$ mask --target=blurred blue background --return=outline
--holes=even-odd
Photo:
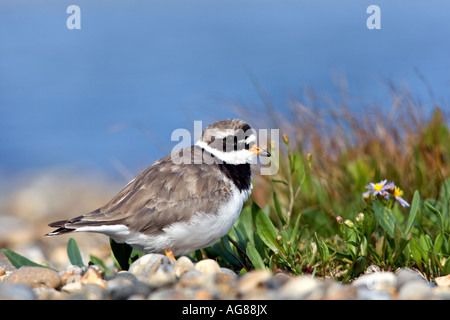
[[[262,85],[279,113],[287,112],[287,101],[293,97],[301,99],[305,86],[331,94],[335,91],[334,75],[345,75],[350,92],[364,100],[389,104],[388,80],[405,84],[426,103],[439,102],[448,106],[450,82],[450,4],[447,0],[421,1],[366,1],[240,0],[82,1],[2,0],[0,4],[0,174],[7,177],[27,171],[55,167],[71,167],[77,170],[98,170],[122,180],[128,174],[133,175],[170,151],[177,143],[170,140],[172,131],[177,128],[193,129],[193,120],[203,120],[203,126],[223,118],[236,116],[234,105],[265,110],[254,81]],[[377,4],[381,9],[381,30],[370,30],[366,28],[367,6]],[[76,3],[81,9],[81,30],[70,30],[66,27],[67,7]]]

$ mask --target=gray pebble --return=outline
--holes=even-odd
[[[388,291],[370,289],[366,287],[362,287],[357,290],[356,294],[356,298],[359,300],[392,300],[392,296]]]
[[[174,266],[175,262],[171,259],[164,255],[158,254],[148,254],[141,257],[132,264],[129,269],[129,272],[137,277],[141,281],[145,283],[154,288],[163,286],[175,283],[176,279]]]
[[[400,290],[404,285],[409,283],[412,282],[419,282],[425,284],[429,283],[428,282],[420,273],[414,270],[407,268],[401,268],[396,272],[397,282],[397,290]]]
[[[19,284],[1,283],[0,284],[0,300],[34,300],[38,298],[31,288],[27,285],[18,283]]]
[[[418,300],[431,299],[433,296],[432,287],[428,286],[426,282],[420,281],[413,281],[403,284],[398,293],[398,300]]]
[[[177,286],[182,287],[200,287],[204,284],[206,277],[207,276],[200,271],[193,269],[183,274],[179,280],[177,284]]]
[[[118,300],[124,300],[129,299],[133,296],[148,296],[152,290],[149,286],[140,281],[138,281],[136,277],[130,273],[126,272],[122,272],[108,278],[106,290],[106,295],[109,299]]]
[[[364,287],[370,290],[395,290],[397,283],[397,278],[393,273],[389,272],[376,272],[370,274],[364,275],[352,282],[352,286]]]

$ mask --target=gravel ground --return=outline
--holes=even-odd
[[[122,271],[110,276],[105,276],[102,268],[96,265],[85,267],[70,266],[58,272],[51,269],[40,267],[24,267],[17,269],[8,264],[0,264],[0,299],[43,300],[123,300],[128,299],[137,300],[172,300],[176,299],[205,300],[215,299],[220,300],[248,299],[269,300],[320,300],[340,299],[347,300],[377,300],[450,299],[450,276],[442,277],[433,282],[426,281],[421,274],[413,270],[404,268],[393,272],[378,272],[376,267],[369,268],[373,273],[363,275],[349,284],[344,285],[331,279],[322,280],[311,276],[291,276],[281,273],[275,275],[263,270],[255,270],[242,275],[237,275],[230,269],[222,268],[213,260],[207,259],[194,264],[188,257],[181,257],[175,262],[163,255],[157,254],[147,254],[135,261],[130,267],[129,271]]]

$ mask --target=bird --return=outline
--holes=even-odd
[[[242,209],[252,190],[251,178],[252,174],[251,167],[257,156],[271,157],[270,153],[256,145],[256,131],[245,122],[239,119],[226,119],[211,124],[204,128],[199,139],[194,145],[177,150],[153,163],[141,172],[105,205],[91,212],[66,220],[51,222],[48,226],[56,229],[45,236],[52,236],[76,232],[92,232],[105,234],[118,243],[125,243],[143,252],[164,254],[175,261],[175,256],[185,255],[210,246],[227,234],[238,218]]]

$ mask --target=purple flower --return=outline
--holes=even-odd
[[[401,196],[403,195],[403,191],[400,188],[396,187],[395,187],[394,191],[394,195],[395,199],[399,202],[401,206],[405,207],[409,207],[410,206],[408,202],[404,200]]]
[[[387,179],[384,180],[378,183],[371,183],[365,187],[370,191],[367,192],[373,192],[373,196],[375,196],[379,195],[384,197],[387,195],[388,195],[386,191],[387,191]]]

